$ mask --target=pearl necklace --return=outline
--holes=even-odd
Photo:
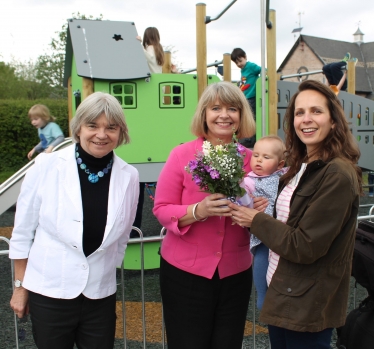
[[[78,146],[76,146],[76,161],[79,167],[88,174],[88,181],[93,184],[98,182],[99,178],[103,177],[106,173],[107,174],[112,167],[113,161],[113,159],[111,159],[107,166],[101,171],[99,171],[96,175],[95,173],[91,173],[89,169],[87,168],[86,163],[85,165],[80,157],[79,158],[80,155],[78,151]]]

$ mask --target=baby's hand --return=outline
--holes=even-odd
[[[253,208],[258,211],[260,212],[264,212],[268,205],[268,200],[266,198],[262,197],[253,197]]]

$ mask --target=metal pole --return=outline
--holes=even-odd
[[[17,316],[14,312],[15,335],[16,345],[16,349],[19,349],[18,329],[18,325]],[[14,277],[14,262],[15,261],[11,260],[11,274],[12,290],[14,293],[14,281],[13,283]],[[0,241],[5,241],[8,245],[9,247],[10,241],[10,240],[2,236],[0,236]],[[9,250],[2,250],[1,252],[0,250],[0,255],[7,255],[9,254]]]
[[[219,19],[233,4],[238,0],[234,0],[218,15],[216,16],[218,17],[212,18],[210,16],[206,16],[205,20],[205,24],[211,23],[209,22]]]
[[[219,60],[221,61],[215,61],[214,63],[210,63],[205,66],[208,67],[218,66],[218,65],[223,63],[223,60]],[[191,68],[189,69],[181,70],[181,73],[184,74],[196,71],[198,69],[196,68]]]
[[[302,73],[300,73],[288,75],[284,75],[280,76],[280,80],[287,79],[287,78],[300,77],[308,75],[312,75],[316,74],[323,73],[323,70],[319,70],[315,71],[308,72]]]

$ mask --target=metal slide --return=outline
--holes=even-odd
[[[34,160],[32,160],[28,163],[3,183],[0,186],[0,215],[3,213],[16,203],[24,177],[27,172],[34,164]],[[66,138],[65,141],[56,146],[52,151],[57,151],[68,146],[72,144],[72,138]]]

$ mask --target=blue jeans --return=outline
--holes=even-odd
[[[318,332],[301,332],[289,330],[282,328],[276,326],[268,325],[270,341],[271,343],[271,349],[330,349],[330,345],[332,333],[333,328],[328,328],[322,331]]]
[[[269,249],[262,243],[255,247],[254,259],[253,266],[253,278],[257,294],[257,307],[260,311],[263,305],[264,299],[268,288],[267,284],[266,277],[268,266]]]

